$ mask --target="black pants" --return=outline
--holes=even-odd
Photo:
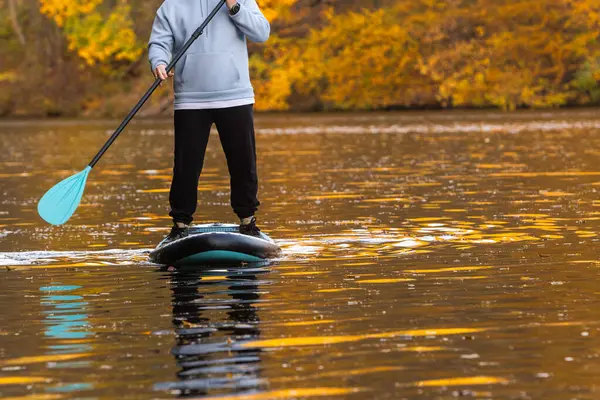
[[[259,204],[257,197],[258,186],[253,115],[253,104],[231,108],[202,110],[176,110],[174,119],[175,133],[174,166],[169,200],[171,208],[170,215],[174,222],[191,223],[197,204],[197,189],[212,124],[215,122],[226,158],[230,176],[231,194],[231,206],[240,219],[253,216]]]

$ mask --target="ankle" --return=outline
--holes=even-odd
[[[240,224],[243,225],[247,225],[251,223],[256,218],[253,216],[249,216],[251,217],[241,218],[240,220]]]
[[[183,229],[189,227],[189,225],[181,222],[176,222],[175,224],[178,228]]]

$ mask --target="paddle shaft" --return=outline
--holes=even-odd
[[[113,143],[139,110],[158,87],[163,80],[158,76],[152,85],[137,103],[104,145],[88,165],[93,168],[99,160]],[[208,24],[219,11],[221,7],[225,4],[226,0],[220,0],[217,5],[202,24],[196,29],[192,35],[168,65],[166,69],[167,72],[171,71],[179,60],[197,38],[201,35]]]

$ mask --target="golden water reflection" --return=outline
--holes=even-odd
[[[545,398],[597,398],[600,348],[598,231],[600,218],[598,157],[600,121],[595,110],[514,113],[410,113],[259,116],[257,124],[262,228],[276,238],[284,250],[283,257],[269,265],[170,271],[147,263],[147,252],[170,230],[167,203],[171,169],[172,128],[169,121],[138,121],[118,140],[90,176],[81,207],[65,227],[48,227],[36,216],[35,203],[44,190],[89,161],[87,150],[99,147],[113,128],[113,122],[0,123],[6,151],[0,154],[0,274],[0,397],[11,399],[111,398],[116,396],[154,398],[290,399],[295,398]],[[199,191],[198,221],[225,222],[236,220],[230,209],[227,168],[216,138],[211,139]]]

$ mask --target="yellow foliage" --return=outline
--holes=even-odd
[[[271,22],[277,18],[280,19],[285,20],[290,18],[290,7],[296,3],[296,0],[260,0],[259,3],[261,10],[266,18]]]
[[[5,72],[0,72],[0,82],[12,82],[16,80],[17,76],[16,72],[12,71],[3,71]]]
[[[255,90],[257,99],[256,108],[259,110],[286,110],[289,106],[287,101],[292,92],[292,87],[294,83],[300,79],[303,70],[304,70],[299,52],[300,48],[290,39],[282,39],[275,35],[270,38],[269,43],[263,54],[254,53],[250,60],[250,66],[255,83],[256,81]]]
[[[524,0],[516,2],[512,0],[412,0],[398,3],[390,9],[336,14],[327,12],[327,23],[323,28],[313,30],[307,37],[292,41],[275,40],[261,55],[256,55],[253,66],[260,66],[261,73],[256,73],[259,98],[258,109],[287,109],[286,97],[295,94],[314,97],[334,108],[372,108],[439,104],[443,106],[494,106],[505,109],[513,109],[520,106],[541,107],[558,106],[586,96],[583,87],[592,92],[598,87],[590,80],[600,75],[596,66],[600,57],[600,3],[596,0]],[[578,72],[586,65],[589,71],[584,74]],[[583,83],[574,82],[579,76]]]
[[[329,9],[322,13],[322,21],[305,35],[298,37],[299,28],[307,21],[305,10],[291,11],[298,0],[258,0],[265,17],[285,27],[280,33],[295,36],[284,37],[274,34],[267,44],[251,55],[250,66],[257,97],[257,110],[284,110],[290,108],[290,103],[303,99],[326,108],[364,109],[406,106],[440,105],[446,107],[482,107],[493,106],[505,109],[521,107],[554,107],[573,102],[600,101],[600,2],[596,0],[422,0],[402,1],[384,9],[371,8],[350,12]],[[63,30],[70,50],[77,53],[87,65],[109,72],[116,63],[132,63],[143,55],[143,46],[134,32],[128,0],[105,2],[101,0],[40,0],[40,10]],[[373,6],[378,2],[366,1],[360,5]]]
[[[120,0],[106,15],[97,9],[103,0],[40,0],[41,12],[53,19],[58,26],[62,27],[67,38],[69,50],[74,51],[90,66],[98,64],[107,64],[114,61],[134,62],[140,57],[143,51],[143,46],[138,42],[130,15],[130,8],[126,1]]]
[[[119,0],[116,5],[107,13],[99,10],[103,0],[40,0],[40,11],[51,19],[64,30],[68,44],[68,49],[77,53],[89,66],[98,65],[107,72],[111,69],[104,66],[113,61],[119,61],[134,62],[143,54],[143,46],[138,40],[133,29],[129,6],[126,0]],[[278,18],[284,20],[290,17],[290,8],[297,0],[261,0],[260,4],[265,16],[271,21]]]
[[[303,55],[303,61],[307,68],[302,76],[306,81],[300,81],[296,86],[297,91],[306,94],[310,91],[320,93],[323,99],[332,103],[341,108],[360,108],[383,107],[392,105],[418,103],[420,96],[424,98],[431,97],[432,93],[427,93],[430,82],[418,69],[418,64],[421,59],[419,51],[420,44],[402,24],[398,24],[396,17],[385,10],[377,10],[372,12],[350,13],[343,15],[329,15],[329,25],[309,35]],[[420,92],[416,93],[411,89],[419,85]]]
[[[519,106],[548,107],[562,105],[577,94],[568,88],[568,81],[581,66],[583,61],[598,55],[598,46],[589,46],[599,38],[598,31],[590,32],[590,28],[599,23],[591,12],[586,16],[573,13],[569,5],[548,0],[526,0],[515,2],[509,0],[491,1],[479,0],[475,6],[483,11],[477,12],[459,8],[451,11],[449,17],[461,16],[466,26],[481,26],[481,34],[457,41],[427,57],[426,69],[440,86],[438,97],[443,104],[458,106],[479,106],[492,105],[505,109],[513,109]],[[583,0],[571,0],[572,6],[588,7],[593,3]],[[596,3],[595,10],[599,9],[600,5]]]
[[[44,14],[52,18],[56,22],[58,26],[63,27],[69,19],[78,17],[80,15],[84,15],[94,11],[99,4],[103,2],[101,0],[40,0],[40,11]]]

